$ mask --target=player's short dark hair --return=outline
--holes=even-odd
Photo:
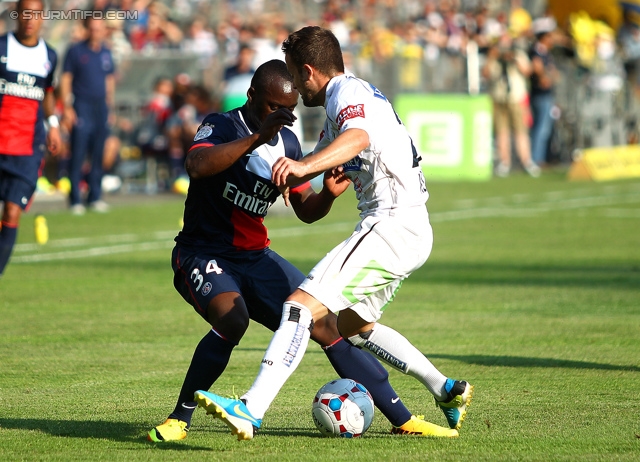
[[[251,80],[251,87],[257,90],[264,90],[272,84],[282,81],[288,82],[292,82],[293,78],[288,71],[285,63],[281,60],[277,59],[273,59],[264,63],[257,68]]]
[[[339,42],[335,36],[330,30],[322,28],[318,26],[307,26],[289,35],[282,45],[282,50],[289,58],[293,65],[300,69],[304,64],[308,64],[328,76],[332,76],[336,73],[344,73],[344,63],[342,53]]]
[[[17,0],[16,6],[15,7],[16,11],[19,11],[24,8],[23,7],[24,0]],[[37,0],[35,1],[39,1],[42,6],[43,10],[46,10],[47,8],[47,4],[45,0]]]

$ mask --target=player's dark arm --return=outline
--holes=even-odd
[[[190,150],[185,161],[185,169],[191,179],[198,179],[214,175],[225,170],[235,163],[239,158],[252,151],[262,144],[259,133],[256,133],[249,136],[230,142],[212,146],[200,147]]]
[[[54,93],[52,89],[49,89],[45,94],[42,105],[43,111],[48,125],[48,129],[46,142],[49,152],[53,155],[57,155],[60,151],[62,144],[59,131],[59,124],[57,116],[55,114],[55,106],[56,102]]]
[[[106,104],[110,112],[114,110],[115,106],[115,98],[116,80],[114,74],[110,74],[105,77],[106,100]]]
[[[56,102],[54,93],[53,89],[45,92],[45,94],[42,105],[43,111],[46,120],[51,116],[55,115],[55,106]]]
[[[75,111],[73,108],[72,83],[73,79],[73,74],[70,72],[65,72],[61,75],[59,87],[61,99],[64,105],[64,111],[63,118],[69,130],[76,122],[76,116]]]
[[[291,126],[295,118],[290,110],[281,109],[268,115],[258,131],[246,137],[229,142],[211,146],[200,147],[190,150],[185,160],[185,168],[190,178],[197,179],[217,174],[227,169],[243,156],[251,152],[274,137],[284,125]]]
[[[350,183],[350,181],[342,172],[341,168],[337,168],[325,173],[323,187],[319,193],[316,193],[310,185],[306,188],[289,193],[289,201],[299,219],[306,223],[312,223],[322,218],[328,214],[332,206],[335,199],[346,190]]]

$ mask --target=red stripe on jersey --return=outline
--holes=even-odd
[[[8,155],[33,155],[33,142],[35,133],[35,129],[40,101],[34,100],[8,95],[4,95],[1,101],[0,112],[0,149],[0,153]]]
[[[193,145],[189,148],[189,152],[197,148],[204,147],[210,147],[215,145],[211,143],[199,143]]]
[[[233,246],[240,250],[261,250],[268,246],[270,242],[268,238],[266,227],[263,225],[264,217],[253,217],[247,214],[238,208],[234,208],[231,215],[231,220],[234,229]]]
[[[308,181],[304,183],[303,183],[292,188],[290,190],[291,193],[298,193],[305,190],[310,187],[311,187],[311,183]]]

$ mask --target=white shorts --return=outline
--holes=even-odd
[[[311,271],[299,288],[313,296],[330,310],[335,313],[347,308],[354,310],[361,318],[368,322],[375,322],[380,318],[386,306],[392,299],[404,279],[425,263],[431,251],[433,242],[433,234],[426,207],[419,207],[401,215],[380,217],[368,217],[359,223],[352,235],[327,254]]]

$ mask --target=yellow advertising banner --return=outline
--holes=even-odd
[[[587,13],[591,18],[603,21],[616,30],[622,22],[622,9],[619,0],[548,0],[548,8],[560,27],[565,28],[570,18],[571,14],[583,11]],[[638,0],[627,0],[627,3],[633,4]]]
[[[585,149],[576,159],[570,169],[569,174],[569,179],[575,180],[584,179],[591,179],[595,181],[605,181],[609,180],[640,177],[640,145],[630,145],[628,146],[606,147]]]

